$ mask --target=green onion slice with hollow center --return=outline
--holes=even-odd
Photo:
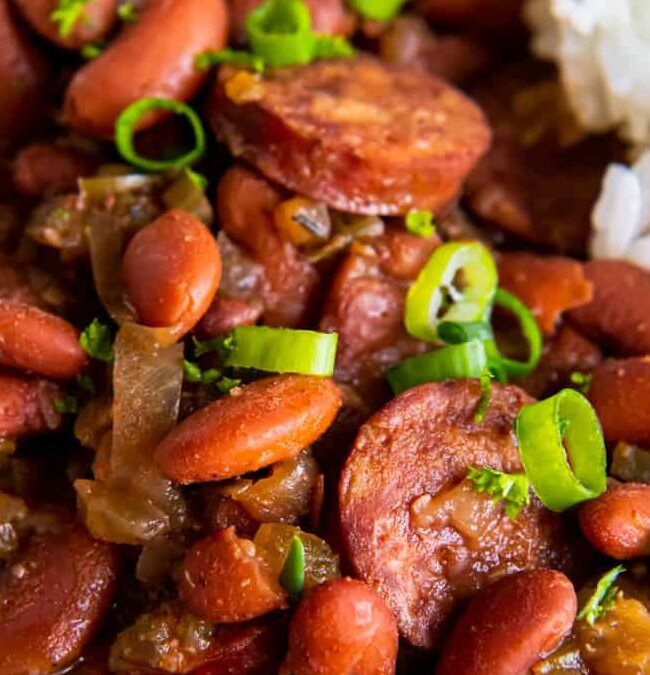
[[[447,346],[420,356],[410,358],[391,368],[385,374],[394,393],[399,394],[408,389],[429,382],[438,382],[453,379],[480,378],[486,368],[487,360],[483,343],[479,341],[472,341],[460,344]]]
[[[351,7],[358,13],[365,18],[378,21],[388,21],[398,14],[401,8],[405,3],[406,0],[350,0]]]
[[[552,511],[562,511],[574,505],[597,497],[606,490],[606,452],[601,427],[596,413],[589,402],[583,395],[572,389],[563,389],[557,394],[543,401],[524,406],[515,420],[515,429],[522,463],[534,489],[541,501]]]
[[[305,579],[305,550],[304,545],[300,537],[296,535],[292,538],[287,556],[280,574],[280,584],[293,596],[299,596],[303,591]]]
[[[262,58],[269,67],[280,67],[297,64],[307,64],[313,60],[316,47],[317,36],[312,30],[311,18],[309,9],[302,0],[268,0],[247,15],[245,26],[249,43],[254,54]]]
[[[493,333],[490,324],[486,322],[473,322],[461,323],[444,321],[438,325],[438,338],[449,344],[458,344],[474,340],[493,340]]]
[[[538,364],[542,353],[543,340],[541,331],[531,310],[514,295],[502,288],[498,288],[494,298],[494,304],[512,313],[519,323],[522,334],[527,342],[529,354],[527,361],[520,361],[504,357],[499,354],[498,349],[493,341],[487,348],[492,361],[497,362],[505,372],[507,376],[518,377],[527,375],[534,371]]]
[[[133,165],[146,170],[156,172],[191,166],[203,156],[206,146],[206,134],[200,119],[196,112],[189,106],[182,102],[169,99],[157,98],[143,98],[131,104],[122,111],[115,124],[115,142],[118,150],[124,159]],[[157,110],[168,111],[186,118],[190,125],[194,135],[195,146],[184,154],[169,160],[158,160],[144,157],[138,154],[134,146],[134,136],[139,122],[146,115]]]
[[[493,259],[487,248],[479,242],[452,242],[443,245],[436,249],[407,294],[405,313],[405,326],[410,335],[422,340],[435,341],[438,337],[438,328],[440,323],[445,322],[463,323],[484,321],[489,313],[497,286],[497,270]],[[456,283],[460,275],[463,289],[457,288]]]
[[[242,326],[234,329],[232,333],[231,349],[226,358],[226,366],[252,368],[269,372],[302,374],[328,377],[333,374],[339,334],[281,328],[272,328],[264,326]]]

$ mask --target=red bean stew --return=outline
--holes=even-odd
[[[590,135],[570,117],[557,69],[530,56],[521,0],[0,0],[0,674],[47,674],[421,675],[650,674],[650,271],[623,258],[589,258],[590,217],[607,164],[623,158],[624,145],[611,134]]]

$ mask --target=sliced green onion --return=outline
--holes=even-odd
[[[487,318],[497,286],[497,270],[493,259],[487,248],[478,242],[451,242],[443,245],[436,249],[407,294],[405,313],[405,325],[408,332],[416,338],[427,341],[434,341],[438,338],[437,329],[441,322],[454,322],[459,323],[483,321]],[[463,289],[459,290],[453,285],[458,273],[462,274]]]
[[[481,393],[481,397],[477,406],[474,418],[475,423],[482,423],[484,419],[490,404],[492,393],[492,380],[494,376],[487,367],[480,376]]]
[[[498,350],[494,344],[494,358],[498,359],[502,367],[508,376],[519,377],[530,374],[537,366],[541,357],[543,340],[541,331],[530,309],[515,296],[504,289],[498,287],[494,299],[495,305],[506,309],[514,314],[520,325],[521,331],[528,344],[529,355],[527,361],[520,361],[498,356]]]
[[[254,54],[263,59],[265,63],[272,67],[280,67],[297,64],[306,64],[312,61],[315,51],[316,36],[312,30],[311,17],[308,7],[300,0],[268,0],[247,15],[246,22],[246,30],[249,43]]]
[[[208,70],[214,66],[226,63],[234,64],[239,67],[252,69],[257,72],[263,72],[265,68],[265,64],[264,59],[249,52],[240,50],[226,49],[218,51],[211,50],[201,53],[196,57],[195,64],[197,69],[204,71]]]
[[[56,399],[53,405],[55,411],[60,414],[77,414],[79,410],[79,403],[76,397],[71,395],[63,395]]]
[[[516,418],[515,427],[522,462],[535,491],[543,503],[552,511],[562,511],[578,503],[595,498],[606,490],[606,450],[598,417],[589,402],[583,395],[572,389],[565,389],[543,401],[525,406]]]
[[[80,53],[83,58],[87,60],[92,60],[100,56],[104,49],[104,46],[101,42],[96,44],[89,44],[85,45],[81,48]]]
[[[571,383],[582,393],[586,395],[588,392],[592,377],[592,374],[575,371],[571,373],[570,378]]]
[[[458,344],[474,340],[491,340],[493,336],[492,328],[488,322],[473,322],[461,323],[445,321],[439,324],[438,329],[438,335],[439,339],[449,344]]]
[[[143,98],[133,103],[123,110],[116,122],[115,129],[115,140],[117,148],[123,158],[133,165],[149,171],[159,172],[174,168],[180,168],[192,165],[203,156],[206,146],[206,135],[200,119],[196,112],[189,106],[182,102],[169,99],[157,98]],[[139,121],[146,115],[155,110],[165,110],[184,117],[188,120],[194,134],[195,146],[185,154],[170,160],[157,160],[143,157],[136,152],[133,138]]]
[[[123,22],[128,23],[134,23],[137,19],[137,12],[134,5],[132,0],[127,0],[121,3],[118,7],[118,16]]]
[[[479,341],[474,341],[461,344],[448,346],[419,356],[410,358],[391,368],[386,373],[386,377],[394,393],[398,394],[410,388],[429,382],[437,382],[453,379],[480,378],[486,368],[487,360],[483,343]]]
[[[476,491],[490,495],[494,504],[504,501],[504,509],[507,516],[512,519],[516,518],[522,509],[530,503],[530,482],[525,473],[516,473],[510,474],[484,467],[480,469],[469,467],[467,478],[473,482],[473,486]]]
[[[294,596],[299,596],[303,591],[305,579],[305,550],[303,542],[299,536],[294,536],[291,541],[288,553],[281,571],[280,578],[280,582],[287,592]]]
[[[417,210],[413,209],[407,213],[405,220],[406,229],[413,234],[429,239],[434,236],[436,232],[436,228],[433,222],[433,215],[431,211],[425,210]]]
[[[324,34],[316,34],[313,58],[318,59],[351,58],[356,53],[354,48],[343,36],[332,36]]]
[[[109,326],[100,322],[96,317],[81,333],[79,339],[79,343],[82,348],[88,355],[97,360],[109,363],[114,360],[113,334]]]
[[[364,18],[379,21],[388,21],[398,14],[402,6],[405,4],[406,0],[349,0],[351,7]]]
[[[306,374],[329,377],[333,374],[339,334],[281,328],[272,328],[264,326],[242,326],[234,329],[232,333],[232,348],[226,358],[226,366],[252,368],[269,372]]]
[[[577,619],[586,621],[590,625],[594,625],[596,621],[612,608],[615,601],[618,590],[614,583],[620,574],[625,571],[625,567],[621,565],[615,567],[605,574],[600,578],[593,593],[578,614]]]
[[[86,17],[86,6],[91,0],[58,0],[57,5],[48,17],[54,23],[58,24],[59,34],[65,38],[69,37],[74,29],[78,21]]]

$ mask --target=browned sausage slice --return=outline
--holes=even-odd
[[[500,505],[494,506],[487,495],[476,493],[464,479],[469,465],[511,472],[522,470],[512,428],[513,422],[520,408],[531,399],[516,386],[495,385],[486,419],[479,425],[472,420],[481,394],[478,382],[466,380],[424,385],[410,390],[394,400],[363,425],[342,473],[339,495],[342,535],[356,573],[379,591],[395,614],[402,634],[415,646],[430,648],[435,646],[458,599],[472,595],[480,588],[501,575],[538,567],[565,569],[572,559],[559,517],[546,510],[534,498],[515,520],[509,520]]]
[[[217,136],[228,144],[233,153],[250,161],[269,177],[301,194],[347,212],[385,215],[406,213],[412,208],[429,209],[436,212],[456,197],[465,177],[489,145],[490,131],[479,108],[465,96],[442,81],[417,70],[388,65],[369,57],[358,57],[353,60],[321,61],[305,66],[278,69],[260,81],[231,67],[222,68],[212,95],[210,117]],[[241,86],[243,77],[248,79],[249,89]]]

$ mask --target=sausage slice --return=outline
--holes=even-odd
[[[378,590],[396,615],[401,633],[413,646],[434,648],[459,600],[469,596],[497,577],[526,569],[544,567],[565,570],[572,560],[560,517],[546,510],[535,498],[513,521],[487,495],[476,493],[465,479],[468,466],[485,467],[512,473],[522,469],[512,427],[519,408],[532,400],[516,386],[495,385],[484,423],[476,424],[473,417],[480,398],[480,387],[477,381],[462,380],[418,386],[395,399],[362,426],[343,471],[339,489],[342,536],[356,574]]]
[[[234,154],[251,162],[268,177],[301,194],[347,212],[380,215],[403,214],[414,208],[429,209],[436,212],[456,197],[466,176],[490,144],[490,132],[480,109],[466,97],[441,80],[414,69],[388,65],[369,57],[358,57],[353,60],[321,61],[309,65],[279,69],[259,80],[232,67],[222,68],[212,94],[210,110],[211,123],[218,138],[227,143]]]

